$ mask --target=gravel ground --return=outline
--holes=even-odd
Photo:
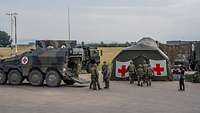
[[[151,87],[139,87],[135,85],[131,85],[126,81],[111,81],[111,88],[107,90],[103,90],[97,91],[89,90],[88,85],[89,84],[83,85],[76,84],[72,86],[68,86],[64,85],[60,87],[54,88],[50,88],[45,86],[41,87],[35,87],[25,84],[19,86],[15,86],[5,85],[0,86],[0,113],[200,113],[200,84],[186,83],[186,91],[182,92],[178,91],[178,82],[153,82]],[[103,85],[102,80],[100,85]],[[88,79],[87,74],[82,77],[87,76]]]

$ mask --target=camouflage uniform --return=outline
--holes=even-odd
[[[149,81],[149,86],[151,86],[151,82],[153,77],[153,71],[151,67],[149,65],[148,69],[148,73]]]
[[[103,79],[105,83],[105,87],[103,88],[109,88],[110,72],[108,65],[107,65],[105,61],[104,64],[102,67],[102,69]]]
[[[134,85],[135,73],[136,71],[135,66],[131,61],[129,67],[128,65],[128,70],[130,83],[131,85],[133,83]]]
[[[141,83],[142,78],[144,75],[144,70],[141,64],[140,64],[137,69],[137,74],[138,86],[139,86],[143,85]]]
[[[144,65],[144,73],[143,80],[143,84],[146,83],[148,85],[146,86],[151,86],[151,79],[152,73],[151,68],[146,65]]]
[[[94,64],[91,68],[91,78],[90,89],[93,87],[94,90],[96,90],[98,86],[99,91],[101,88],[100,89],[99,78],[99,74],[97,68],[98,67]]]

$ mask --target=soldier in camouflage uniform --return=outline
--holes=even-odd
[[[141,85],[142,87],[144,83],[145,84],[146,83],[148,87],[148,81],[147,83],[148,79],[148,73],[147,64],[144,64],[143,67],[144,73],[142,77],[142,80]]]
[[[148,65],[148,69],[149,79],[149,86],[151,86],[151,82],[154,74],[152,69],[150,65]]]
[[[147,64],[144,64],[144,72],[142,85],[146,83],[148,85],[146,86],[151,86],[151,80],[152,72],[150,66],[149,68]]]
[[[142,78],[144,75],[144,70],[142,64],[139,64],[136,72],[137,74],[138,86],[139,86],[143,85],[141,84]]]
[[[135,66],[132,61],[131,61],[127,69],[128,69],[129,77],[130,84],[132,84],[133,83],[134,85],[134,81],[136,72]]]
[[[90,72],[91,70],[91,78],[90,89],[94,88],[93,89],[93,90],[97,90],[97,86],[100,91],[101,87],[100,89],[99,78],[99,74],[97,69],[97,65],[96,64],[92,64],[94,65],[92,66]]]
[[[110,72],[108,65],[107,66],[106,61],[104,61],[103,64],[102,69],[103,79],[105,83],[105,88],[104,86],[105,89],[109,88]]]

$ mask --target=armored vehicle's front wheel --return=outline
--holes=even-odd
[[[54,87],[59,86],[61,83],[61,78],[58,72],[53,70],[51,70],[47,72],[46,77],[46,82],[47,86]]]
[[[7,77],[5,73],[1,70],[0,71],[0,84],[5,84],[7,80]]]
[[[18,70],[11,70],[8,74],[8,83],[12,85],[18,85],[22,83],[23,79],[22,75],[21,74]]]
[[[36,86],[41,86],[43,84],[44,78],[42,73],[38,70],[34,70],[32,71],[31,71],[28,77],[28,79],[31,85]]]

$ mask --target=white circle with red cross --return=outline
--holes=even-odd
[[[21,63],[25,65],[26,64],[28,63],[28,57],[27,56],[23,56],[21,60]]]

